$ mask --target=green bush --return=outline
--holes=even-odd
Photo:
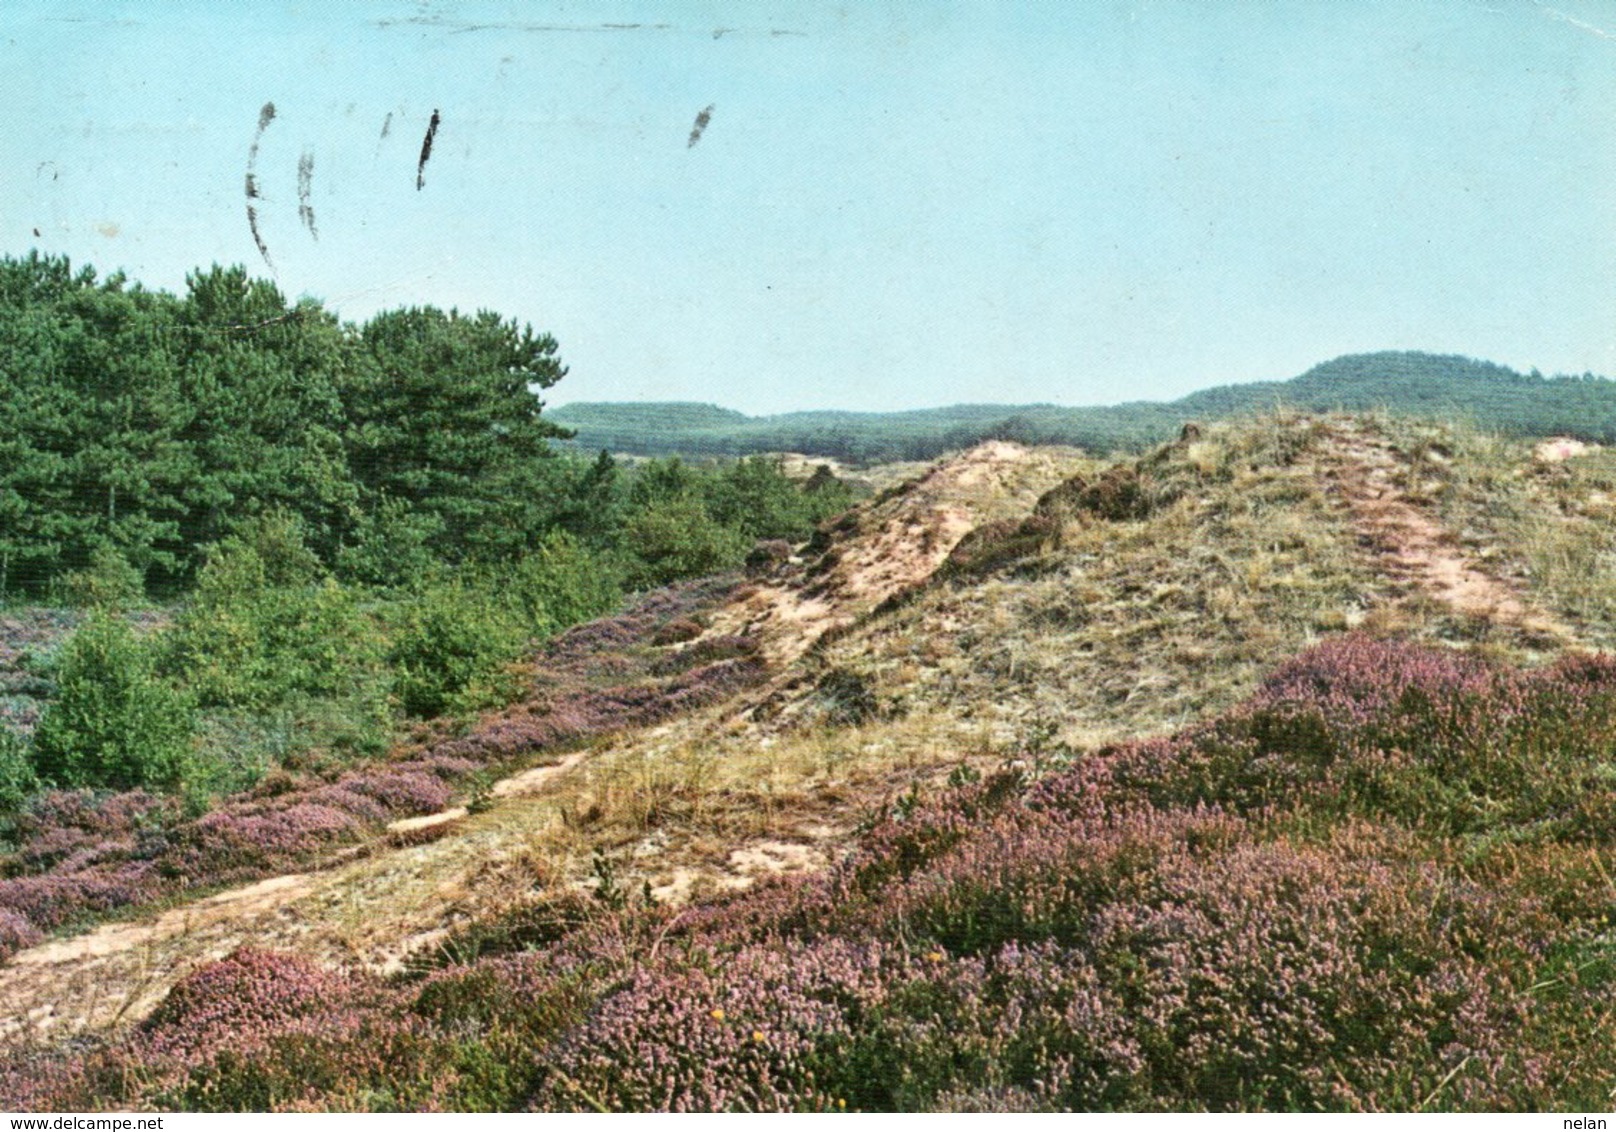
[[[88,568],[67,574],[62,583],[63,595],[70,604],[91,608],[123,609],[144,599],[144,575],[122,553],[111,546],[103,544],[93,550]]]
[[[283,510],[274,510],[241,523],[210,558],[204,573],[211,571],[215,576],[213,584],[217,589],[232,584],[245,593],[267,587],[291,587],[313,583],[324,573],[319,559],[307,545],[305,526],[298,516]]]
[[[361,608],[353,591],[322,576],[318,562],[303,544],[292,519],[271,515],[242,536],[225,541],[201,572],[196,590],[168,636],[166,670],[183,678],[203,706],[268,708],[297,698],[349,696],[384,682],[380,632]]]
[[[612,610],[621,598],[616,572],[600,555],[593,553],[564,531],[551,532],[537,550],[521,559],[503,584],[508,599],[526,627],[539,636],[548,636]]]
[[[4,816],[18,812],[39,786],[29,753],[27,740],[14,732],[0,725],[0,832],[4,829]]]
[[[625,526],[624,544],[629,556],[627,581],[632,588],[646,588],[665,584],[681,578],[701,576],[739,567],[753,541],[739,531],[723,525],[710,514],[700,498],[691,494],[681,494],[655,502],[630,517]]]
[[[98,613],[67,642],[57,669],[58,694],[45,711],[34,736],[35,766],[40,777],[62,787],[153,788],[169,790],[180,788],[193,770],[192,745],[194,717],[190,701],[156,676],[152,649],[138,638],[122,619]]]
[[[801,486],[784,474],[779,458],[757,456],[738,460],[710,476],[705,492],[709,511],[718,522],[745,535],[750,540],[777,538],[800,542],[809,538],[818,522],[851,506],[851,492],[823,466],[809,483]]]
[[[510,606],[495,599],[486,589],[458,581],[436,583],[407,604],[394,635],[389,660],[394,670],[395,692],[405,713],[423,718],[474,709],[497,701],[505,690],[498,677],[504,667],[519,656],[527,636]]]
[[[329,578],[315,585],[270,591],[248,607],[258,633],[260,668],[255,674],[261,693],[273,700],[300,694],[317,698],[348,695],[372,681],[381,662],[382,647],[377,629],[359,607],[354,593]]]
[[[430,550],[431,541],[440,535],[443,525],[438,517],[415,511],[404,501],[384,497],[377,507],[359,518],[352,543],[338,553],[337,566],[341,576],[365,584],[386,587],[408,586],[429,575],[437,561]]]

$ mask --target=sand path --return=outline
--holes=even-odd
[[[1377,572],[1464,615],[1479,617],[1561,644],[1575,639],[1574,632],[1510,584],[1485,570],[1431,511],[1413,498],[1405,487],[1412,465],[1390,442],[1354,421],[1333,426],[1324,448],[1322,474],[1349,511],[1361,545],[1376,558]]]

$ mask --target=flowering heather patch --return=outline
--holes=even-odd
[[[481,769],[481,764],[469,759],[440,753],[429,754],[397,763],[389,764],[393,770],[403,772],[418,772],[431,775],[447,783],[452,783],[468,777]]]
[[[259,870],[290,866],[316,847],[329,847],[354,838],[363,828],[362,819],[349,811],[295,797],[290,803],[262,806],[232,806],[206,815],[180,833],[190,852],[181,856],[180,866],[189,876],[217,878],[221,872],[237,876],[255,875]]]
[[[1546,963],[1541,920],[1531,906],[1444,878],[1436,868],[1357,859],[1330,848],[1258,840],[1238,823],[1212,817],[1212,838],[1198,839],[1192,814],[1152,824],[1148,814],[1073,822],[1063,831],[1046,815],[1017,830],[1019,812],[901,880],[849,901],[849,868],[826,882],[841,913],[827,918],[824,892],[797,890],[810,912],[771,892],[732,901],[724,911],[741,915],[737,933],[722,912],[689,932],[677,960],[642,965],[557,1047],[547,1106],[643,1108],[925,1108],[945,1097],[1014,1096],[1021,1108],[1412,1108],[1454,1071],[1443,1104],[1485,1108],[1546,1104],[1555,1053],[1520,1041],[1536,1006],[1526,981]],[[759,936],[754,904],[772,901],[776,934]]]
[[[0,912],[22,917],[37,929],[50,929],[90,914],[102,913],[126,905],[155,899],[161,892],[161,880],[151,862],[133,861],[68,873],[58,872],[0,880]]]
[[[670,675],[700,666],[729,659],[755,656],[759,650],[758,641],[753,637],[734,635],[718,635],[701,640],[658,659],[651,667],[652,674],[659,676]]]
[[[548,644],[536,659],[533,685],[527,700],[484,719],[469,736],[436,744],[433,755],[463,758],[478,763],[503,761],[632,727],[648,725],[717,701],[759,681],[766,675],[754,642],[740,637],[715,638],[672,654],[652,644],[661,630],[673,622],[686,620],[721,600],[737,586],[735,578],[719,577],[673,585],[649,593],[628,611],[571,628]]]
[[[163,1106],[185,1111],[309,1111],[360,1110],[433,1112],[477,1108],[460,1086],[466,1072],[497,1072],[479,1044],[422,1034],[390,1010],[373,1008],[329,1011],[315,1019],[306,1019],[267,1034],[261,1048],[220,1047],[198,1064],[190,1064],[169,1091],[153,1093]]]
[[[875,826],[829,875],[784,879],[686,911],[539,906],[466,936],[462,962],[391,987],[290,967],[283,988],[266,978],[284,961],[255,957],[197,974],[136,1038],[100,1054],[51,1063],[58,1085],[30,1105],[111,1103],[91,1089],[108,1064],[134,1065],[147,1091],[115,1100],[197,1107],[412,1107],[608,1109],[1529,1109],[1597,1106],[1605,1102],[1616,1059],[1603,1035],[1616,976],[1614,840],[1591,816],[1548,812],[1553,777],[1586,789],[1605,775],[1612,666],[1596,657],[1523,673],[1444,654],[1350,638],[1285,665],[1250,704],[1176,738],[1103,751],[1029,785],[1010,772],[947,791]],[[1482,779],[1455,769],[1478,757],[1509,771],[1527,799],[1478,825],[1465,797]],[[208,1049],[156,1038],[207,1018]],[[1468,782],[1460,793],[1430,795],[1433,773]],[[38,1089],[19,1080],[0,1067],[0,1088]]]
[[[1349,637],[1314,649],[1281,668],[1251,702],[1215,723],[1169,741],[1137,745],[1116,761],[1119,780],[1136,782],[1155,802],[1212,802],[1248,812],[1299,805],[1340,815],[1350,813],[1451,835],[1478,837],[1521,826],[1539,840],[1568,840],[1608,846],[1616,835],[1616,783],[1609,774],[1608,752],[1616,746],[1616,665],[1607,658],[1573,658],[1537,671],[1503,668],[1443,651]]]
[[[753,655],[706,664],[663,679],[558,694],[545,705],[523,705],[492,717],[466,738],[447,742],[438,749],[449,754],[484,761],[501,761],[629,728],[653,724],[721,700],[766,678],[765,663]]]
[[[8,909],[0,909],[0,958],[33,945],[42,939],[41,933],[26,917],[19,913]]]
[[[14,864],[21,872],[34,873],[53,868],[74,872],[103,860],[116,860],[142,855],[149,846],[151,832],[180,812],[177,800],[139,790],[108,794],[85,790],[57,791],[40,794],[16,820],[18,845]]]
[[[604,662],[608,679],[619,676],[611,662],[626,651],[651,647],[658,632],[674,621],[688,620],[698,613],[719,603],[737,586],[738,580],[727,575],[666,586],[646,594],[637,604],[621,613],[576,626],[559,635],[545,648],[540,659],[541,673],[565,673],[572,681],[596,674]]]
[[[339,810],[368,823],[380,823],[387,817],[388,808],[377,800],[353,789],[351,784],[344,781],[321,787],[303,795],[303,800],[307,803]]]
[[[395,816],[432,813],[445,808],[453,795],[451,785],[426,770],[385,767],[346,773],[334,783],[300,794],[304,802],[342,811],[366,822],[381,823]]]
[[[447,806],[453,794],[452,783],[477,770],[477,764],[447,756],[432,757],[348,772],[333,783],[285,781],[253,796],[243,797],[193,821],[180,821],[178,801],[134,791],[111,795],[58,791],[43,795],[25,817],[23,844],[14,859],[25,874],[0,881],[0,912],[24,917],[36,928],[48,929],[84,917],[155,899],[173,889],[251,879],[308,862],[311,855],[357,839],[395,817],[435,812]],[[0,934],[0,956],[11,953],[26,933]]]
[[[268,1032],[297,1021],[330,1003],[341,981],[337,976],[294,956],[243,947],[219,961],[201,968],[176,984],[162,1004],[141,1026],[142,1036],[152,1052],[202,1050],[225,1038],[239,1046],[261,1038]]]
[[[370,798],[383,807],[387,815],[415,815],[435,812],[447,806],[453,793],[444,779],[424,769],[410,769],[394,766],[345,775],[338,785],[350,791]]]
[[[815,1107],[814,1071],[830,1048],[851,1044],[845,1005],[873,1006],[901,956],[878,944],[855,945],[834,941],[823,945],[751,949],[726,957],[722,975],[693,965],[671,970],[643,967],[594,1011],[557,1051],[545,1107],[577,1107],[590,1096],[614,1109],[692,1111],[735,1109],[755,1111]]]

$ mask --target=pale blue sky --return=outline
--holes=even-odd
[[[800,408],[892,409],[969,401],[1093,403],[1172,397],[1216,382],[1284,378],[1339,353],[1395,347],[1466,353],[1527,369],[1616,373],[1616,0],[1316,0],[1312,2],[910,3],[138,3],[6,0],[0,18],[7,126],[0,136],[0,253],[46,250],[175,290],[195,265],[239,262],[270,275],[247,230],[243,175],[262,104],[278,109],[259,146],[260,222],[278,283],[289,295],[314,294],[351,319],[403,303],[490,307],[555,333],[571,371],[549,400],[705,399],[754,413]],[[317,240],[298,221],[298,160],[308,154]],[[416,159],[433,108],[443,119],[420,192]],[[698,111],[715,106],[699,144],[686,144]]]

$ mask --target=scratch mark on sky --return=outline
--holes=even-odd
[[[1558,10],[1541,3],[1534,5],[1551,18],[1565,23],[1603,39],[1610,40],[1616,40],[1616,35],[1601,28],[1578,19]]]
[[[441,29],[446,34],[456,35],[489,31],[540,33],[574,33],[641,32],[654,31],[678,33],[687,30],[676,25],[665,23],[629,23],[561,24],[506,22],[479,23],[449,20],[434,16],[413,17],[376,20],[371,25],[384,30],[409,26]],[[714,40],[729,34],[765,34],[772,37],[790,36],[806,37],[807,33],[798,30],[773,28],[762,31],[725,27],[710,32]]]

